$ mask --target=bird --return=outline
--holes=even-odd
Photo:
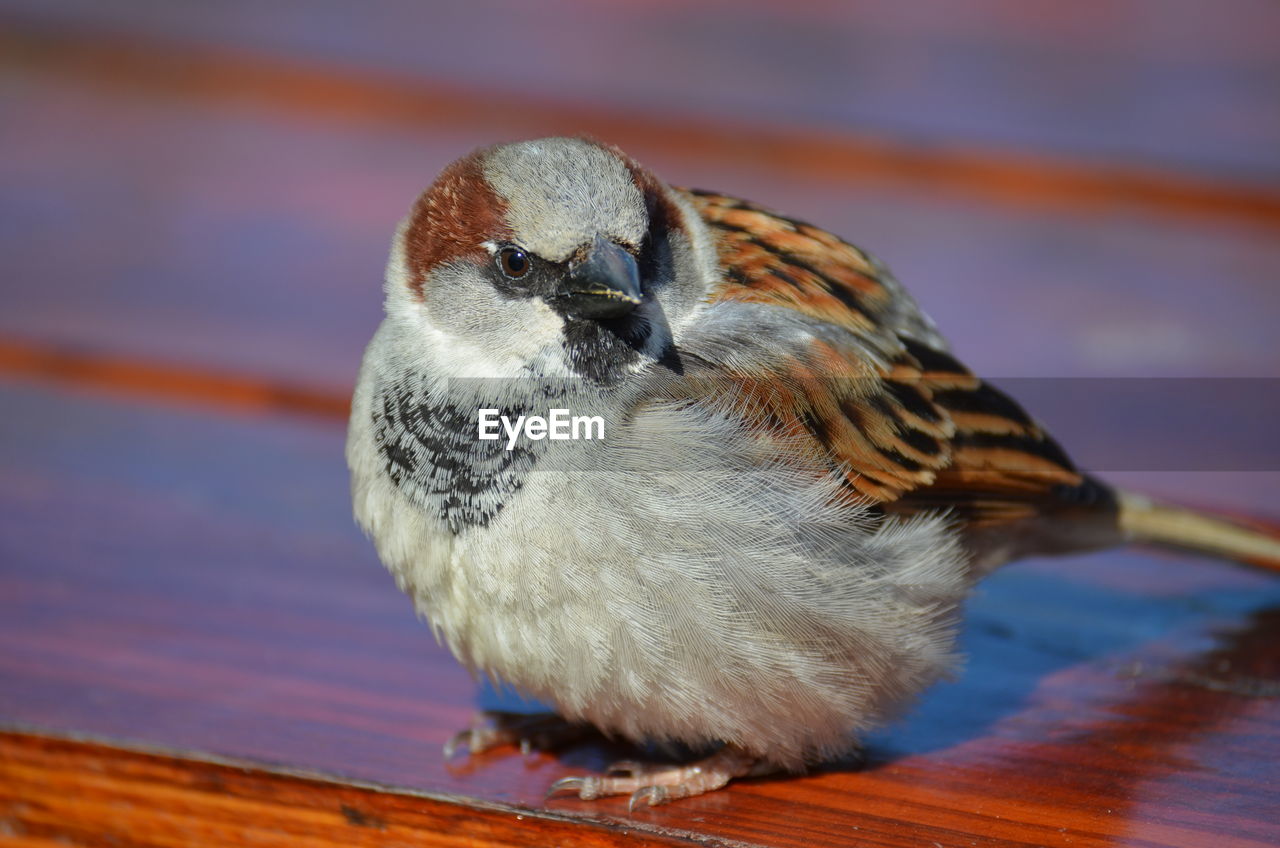
[[[625,762],[600,775],[570,776],[550,788],[586,799],[629,795],[629,804],[655,805],[719,789],[735,778],[796,771],[850,754],[867,731],[891,719],[956,666],[956,632],[964,600],[977,580],[1018,557],[1095,550],[1132,542],[1164,544],[1280,570],[1280,543],[1274,534],[1123,492],[1078,469],[1057,442],[1016,401],[960,363],[937,327],[880,260],[829,231],[733,196],[671,186],[616,147],[585,137],[554,137],[482,147],[445,167],[396,229],[383,285],[385,316],[366,350],[354,393],[346,447],[355,516],[401,589],[461,663],[551,707],[565,727],[588,727],[644,747],[695,752],[693,762]],[[494,714],[453,739],[475,751],[528,740],[528,725]],[[599,424],[591,434],[569,433],[566,416]]]

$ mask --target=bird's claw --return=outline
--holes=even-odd
[[[443,756],[446,761],[451,760],[464,744],[471,750],[471,741],[474,731],[470,729],[456,733],[447,740],[443,747]]]
[[[650,807],[661,805],[669,800],[669,794],[666,786],[656,785],[649,785],[640,788],[631,794],[628,803],[628,814],[633,813],[637,803],[644,801]]]
[[[512,731],[508,728],[478,725],[456,733],[448,739],[443,747],[443,754],[446,761],[452,759],[454,755],[464,747],[472,755],[482,754],[502,745],[519,741],[521,752],[525,751],[526,739],[515,739]]]
[[[584,726],[570,724],[557,716],[549,714],[526,714],[491,711],[477,715],[470,728],[457,732],[445,742],[443,749],[444,757],[449,760],[464,747],[473,755],[481,754],[506,745],[515,746],[526,760],[540,751],[552,749],[584,735]]]
[[[579,799],[588,801],[611,796],[628,796],[628,814],[633,813],[638,806],[646,805],[651,807],[713,791],[723,786],[732,779],[764,772],[757,758],[739,749],[727,747],[709,757],[686,765],[653,765],[627,760],[615,762],[606,769],[603,776],[574,776],[562,778],[551,785],[547,798],[566,792],[576,794]]]
[[[611,795],[620,794],[618,785],[608,777],[583,776],[570,776],[555,781],[549,788],[546,799],[562,793],[576,794],[579,799],[588,801]],[[649,806],[656,806],[670,801],[670,794],[665,786],[654,784],[641,786],[630,793],[628,804],[628,813],[632,813],[639,804],[643,803]],[[617,764],[609,770],[611,774],[618,771],[618,765],[625,765],[628,771],[639,767],[635,764]]]
[[[571,776],[556,780],[549,788],[544,799],[548,799],[563,792],[575,793],[585,800],[591,800],[595,795],[588,795],[589,791],[588,785],[590,781],[598,781],[598,778]]]

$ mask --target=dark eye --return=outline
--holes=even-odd
[[[516,247],[508,246],[500,250],[497,256],[497,261],[500,268],[506,276],[514,279],[522,277],[530,270],[531,264],[529,256],[522,250]]]

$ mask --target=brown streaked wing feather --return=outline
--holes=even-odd
[[[750,384],[744,374],[740,383],[773,425],[788,433],[806,432],[819,442],[848,480],[851,491],[897,513],[948,509],[975,528],[1030,520],[1072,498],[1069,493],[1086,482],[1056,443],[1013,400],[981,380],[950,355],[914,302],[871,256],[826,231],[734,198],[702,191],[686,195],[712,230],[726,277],[712,299],[778,305],[848,330],[882,357],[881,362],[847,361],[857,354],[820,341],[772,374],[788,388]]]
[[[949,419],[923,400],[904,404],[885,388],[888,384],[853,349],[842,349],[837,343],[815,338],[786,356],[773,360],[766,371],[741,371],[721,363],[701,362],[686,372],[686,379],[679,384],[689,397],[713,399],[769,439],[797,445],[805,462],[817,457],[814,469],[822,473],[837,472],[846,479],[849,494],[877,504],[896,500],[905,493],[929,485],[950,462],[950,444],[953,428]]]
[[[786,306],[828,322],[874,337],[894,302],[890,291],[882,282],[871,259],[859,249],[811,225],[782,217],[742,200],[703,192],[692,192],[688,197],[715,235],[719,254],[726,270],[726,282],[716,294],[716,299],[768,303]]]

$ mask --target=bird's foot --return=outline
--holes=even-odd
[[[547,798],[563,792],[574,792],[582,800],[593,800],[610,796],[629,795],[628,812],[633,811],[637,804],[643,803],[654,806],[720,789],[734,778],[765,773],[768,769],[753,756],[733,746],[726,746],[713,755],[687,765],[655,765],[624,760],[612,765],[604,776],[567,777],[557,781],[550,787]]]
[[[500,711],[485,711],[477,714],[470,728],[457,733],[444,744],[444,756],[447,760],[464,747],[474,756],[507,745],[517,746],[526,757],[533,752],[554,749],[576,741],[591,733],[590,726],[571,723],[552,713],[530,714]]]

